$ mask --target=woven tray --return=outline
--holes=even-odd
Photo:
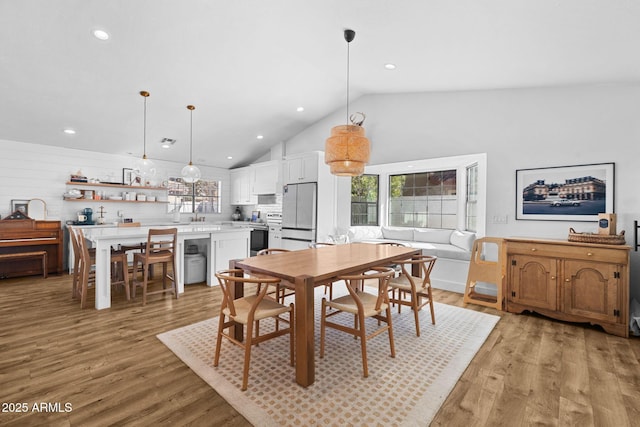
[[[578,233],[571,227],[569,231],[568,241],[572,242],[589,243],[606,244],[617,245],[621,245],[625,244],[624,229],[620,234],[616,235],[606,235],[590,233]]]

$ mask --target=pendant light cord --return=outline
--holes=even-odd
[[[193,111],[196,107],[193,105],[187,105],[187,109],[191,110],[190,111],[190,150],[189,165],[192,165],[192,158],[193,138]]]
[[[347,41],[347,58],[346,79],[346,122],[348,125],[349,121],[349,91],[350,63],[350,43],[351,42]]]
[[[146,158],[146,126],[147,106],[147,97],[144,97],[144,104],[143,125],[143,158]]]
[[[147,97],[149,96],[149,92],[145,91],[140,91],[139,93],[144,99],[143,120],[143,159],[146,159],[146,130],[147,110]]]

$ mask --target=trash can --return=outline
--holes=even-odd
[[[184,271],[184,281],[185,285],[189,284],[205,282],[206,280],[206,259],[205,255],[198,253],[194,254],[185,254]]]

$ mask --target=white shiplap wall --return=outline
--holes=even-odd
[[[37,198],[44,200],[47,205],[47,219],[66,221],[75,219],[78,211],[88,206],[96,212],[102,204],[107,212],[105,218],[107,222],[115,221],[117,217],[117,210],[123,210],[126,217],[136,220],[172,220],[172,215],[166,212],[168,208],[163,204],[143,204],[108,202],[103,204],[95,202],[64,202],[62,196],[70,187],[65,185],[71,174],[81,170],[84,176],[101,180],[111,179],[121,181],[123,168],[132,168],[136,158],[129,156],[114,155],[75,149],[62,148],[4,140],[0,141],[0,216],[5,217],[11,213],[11,199],[26,200]],[[231,206],[224,202],[229,200],[229,172],[225,169],[200,166],[203,178],[222,181],[222,214],[206,215],[206,222],[212,222],[229,218],[231,214]],[[179,176],[184,164],[154,160],[158,171],[155,184],[159,184],[170,176]],[[123,189],[108,189],[104,191],[115,193]],[[183,214],[186,218],[191,215]]]

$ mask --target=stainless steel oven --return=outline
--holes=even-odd
[[[255,256],[260,250],[268,248],[269,236],[268,238],[269,232],[268,227],[264,224],[251,224],[250,245],[250,252],[251,256]]]

